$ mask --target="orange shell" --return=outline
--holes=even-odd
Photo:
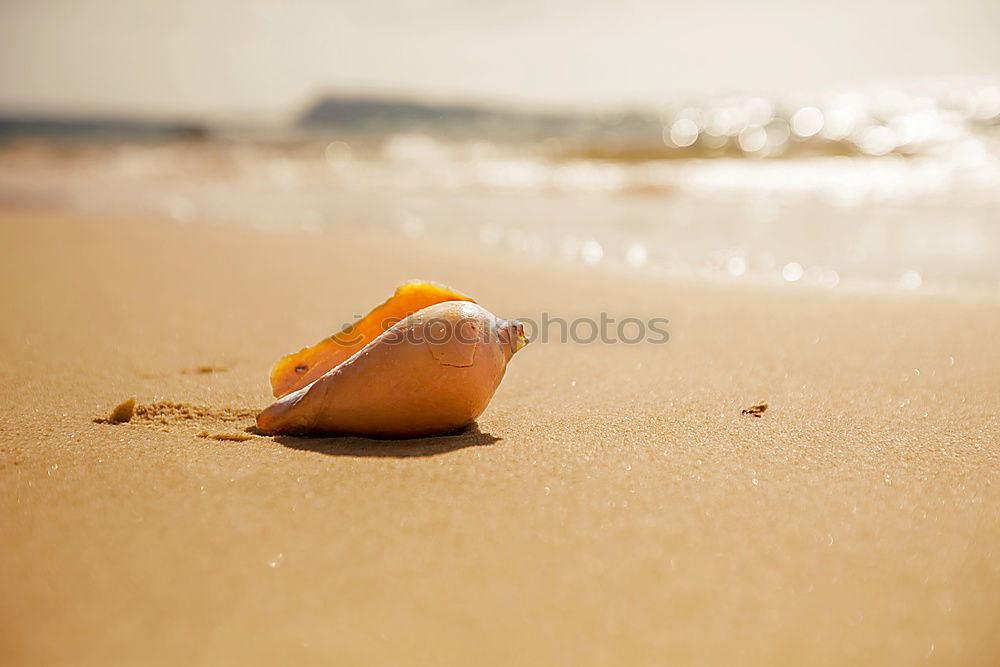
[[[316,344],[283,358],[275,364],[271,371],[270,380],[274,397],[280,397],[310,384],[346,360],[397,322],[426,307],[448,301],[475,301],[469,297],[455,291],[448,287],[425,281],[413,280],[400,285],[389,299],[369,312],[364,318]]]
[[[306,387],[286,395],[259,414],[256,425],[266,433],[312,433],[382,437],[416,437],[449,433],[471,423],[487,406],[504,375],[507,362],[526,342],[520,322],[501,320],[473,302],[453,301],[427,307],[395,325],[346,361]]]

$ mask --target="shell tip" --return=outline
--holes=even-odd
[[[524,326],[522,322],[514,319],[503,321],[499,329],[501,341],[505,343],[509,351],[509,356],[512,356],[525,347],[530,342],[524,332]]]

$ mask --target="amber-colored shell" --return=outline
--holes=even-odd
[[[270,433],[359,435],[373,437],[415,437],[450,433],[472,422],[484,411],[503,377],[508,360],[527,342],[519,322],[500,320],[474,302],[450,301],[425,308],[390,328],[364,348],[308,386],[289,393],[263,411],[256,420],[260,430]]]
[[[389,299],[375,308],[362,319],[314,345],[285,357],[275,364],[271,372],[270,380],[274,397],[280,397],[310,384],[341,363],[345,361],[393,325],[410,315],[432,305],[448,301],[475,301],[470,298],[448,287],[425,281],[414,280],[400,285]]]

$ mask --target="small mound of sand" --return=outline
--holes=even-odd
[[[255,418],[257,411],[252,409],[220,408],[214,408],[170,401],[163,401],[144,405],[139,405],[136,409],[136,420],[144,422],[166,424],[206,420],[217,420],[227,422],[232,422]]]
[[[254,436],[244,433],[223,433],[211,434],[205,430],[197,434],[199,438],[203,438],[224,441],[233,441],[240,442],[252,439]]]

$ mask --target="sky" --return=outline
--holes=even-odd
[[[167,117],[284,117],[296,112],[322,92],[395,94],[439,101],[484,101],[531,107],[570,108],[650,107],[687,95],[820,89],[877,81],[961,75],[1000,77],[1000,0],[708,0],[684,2],[669,0],[237,0],[0,0],[0,111],[149,114]]]

